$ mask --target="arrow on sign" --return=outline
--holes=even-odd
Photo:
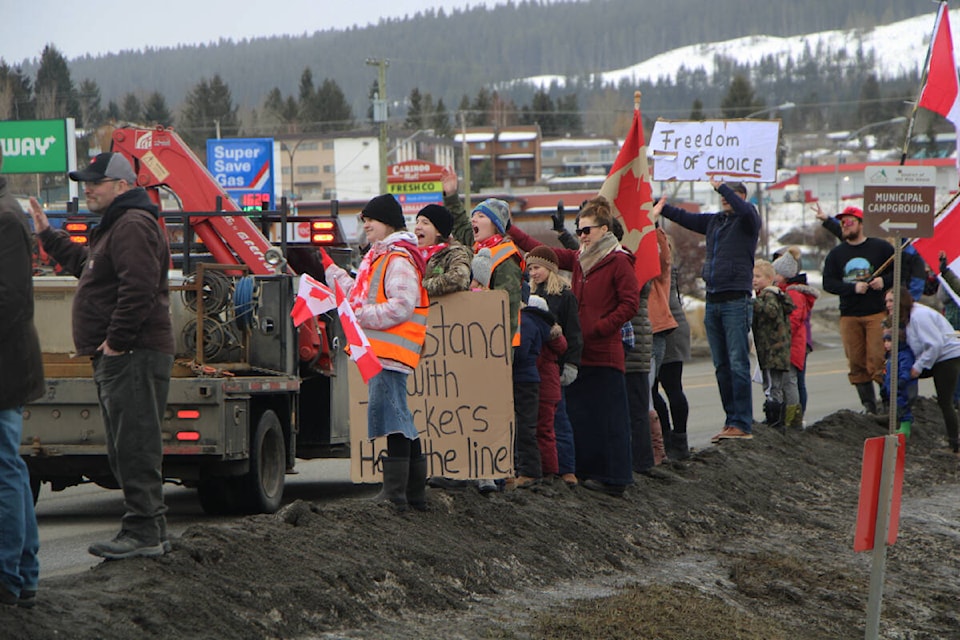
[[[885,231],[895,230],[915,230],[919,227],[917,222],[893,222],[888,218],[878,225]]]

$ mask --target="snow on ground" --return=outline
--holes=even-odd
[[[714,57],[718,55],[745,63],[755,64],[765,57],[774,55],[782,65],[788,58],[799,59],[807,47],[815,54],[820,47],[824,52],[846,50],[853,58],[861,46],[865,55],[872,51],[875,57],[877,69],[881,76],[890,77],[921,70],[924,65],[935,18],[936,12],[933,8],[929,15],[924,15],[867,30],[835,30],[788,37],[779,37],[759,35],[743,37],[721,42],[696,44],[669,51],[624,68],[597,73],[604,83],[618,84],[621,80],[640,81],[655,81],[661,77],[674,78],[677,70],[684,66],[687,70],[703,69],[711,76],[714,72]],[[520,80],[546,87],[555,82],[562,87],[567,79],[557,75],[539,75]],[[960,9],[950,10],[950,19],[953,24],[960,22]],[[954,30],[954,50],[960,49],[960,30]]]

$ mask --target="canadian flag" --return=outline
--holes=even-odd
[[[339,316],[346,340],[348,344],[348,349],[351,360],[356,362],[360,373],[365,383],[382,371],[382,365],[373,351],[368,339],[359,324],[353,310],[341,289],[338,282],[335,283],[337,306]]]
[[[649,217],[653,204],[642,120],[638,95],[630,129],[619,153],[599,193],[611,203],[615,217],[620,217],[625,228],[621,244],[635,255],[635,270],[638,282],[641,287],[650,279],[660,275],[660,261],[655,228]]]
[[[928,58],[928,67],[927,76],[918,101],[918,105],[941,115],[953,123],[957,131],[957,161],[960,168],[960,83],[954,58],[953,43],[949,21],[948,2],[941,1],[934,27]]]
[[[290,314],[296,327],[314,317],[337,307],[336,297],[328,287],[308,275],[304,274],[300,279],[297,297]]]
[[[960,236],[960,197],[956,197],[938,217],[935,222],[934,233],[932,237],[918,239],[913,242],[913,246],[935,273],[940,273],[939,260],[939,255],[941,251],[945,253],[948,266],[953,273],[960,274],[960,244],[957,240]],[[960,298],[940,276],[941,285],[960,305]]]

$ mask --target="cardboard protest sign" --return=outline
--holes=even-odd
[[[781,120],[730,120],[680,121],[658,120],[648,143],[653,160],[653,179],[660,180],[706,181],[712,177],[749,182],[776,182],[777,150]]]
[[[424,348],[416,371],[408,377],[407,398],[429,465],[428,475],[459,479],[502,478],[513,475],[514,420],[509,299],[504,291],[458,292],[431,300]],[[356,483],[381,482],[380,457],[386,454],[386,438],[367,439],[367,388],[355,367],[349,368],[351,464],[351,480]]]

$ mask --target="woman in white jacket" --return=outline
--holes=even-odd
[[[960,377],[960,337],[942,314],[922,304],[915,304],[908,291],[904,287],[900,297],[900,321],[905,327],[907,342],[916,359],[910,373],[912,378],[933,377],[939,407],[943,415],[949,445],[955,455],[960,457],[960,438],[957,412],[952,402],[953,393]],[[894,294],[892,289],[884,295],[888,312],[893,312]]]

